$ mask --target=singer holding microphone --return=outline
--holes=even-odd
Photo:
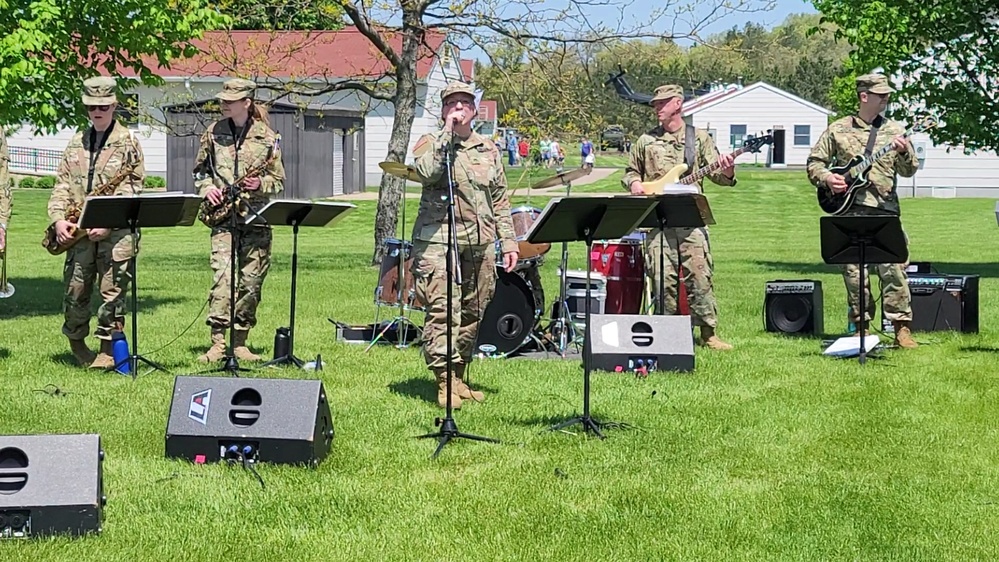
[[[477,113],[474,90],[464,82],[451,82],[441,93],[443,126],[442,131],[422,136],[414,147],[415,167],[423,187],[419,210],[413,229],[413,271],[416,297],[426,311],[423,335],[425,359],[438,384],[438,405],[445,409],[447,397],[447,322],[451,322],[453,378],[451,388],[452,408],[459,408],[464,400],[483,401],[483,393],[470,388],[465,381],[466,369],[472,358],[480,320],[494,294],[497,278],[495,241],[500,240],[503,269],[512,273],[518,259],[518,247],[511,217],[507,183],[500,150],[490,139],[472,131],[471,124]],[[460,271],[461,287],[453,290],[450,319],[447,314],[448,276],[446,267],[450,241],[457,245],[458,259],[453,261],[454,274]],[[449,234],[449,175],[447,163],[452,162],[455,232]]]

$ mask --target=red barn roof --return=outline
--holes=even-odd
[[[497,105],[497,101],[493,100],[481,100],[478,107],[478,114],[477,118],[482,121],[491,121],[496,119]]]
[[[206,32],[203,38],[191,42],[202,52],[189,59],[176,59],[167,66],[162,66],[151,56],[142,61],[156,74],[164,77],[225,76],[235,75],[287,79],[301,79],[309,77],[342,78],[375,78],[392,73],[391,63],[355,27],[350,26],[338,31],[287,31],[279,32],[257,31]],[[445,39],[445,34],[427,31],[417,64],[417,79],[424,79],[429,75],[439,50]],[[399,33],[387,31],[382,33],[387,38],[389,45],[397,51],[401,50],[402,37]],[[128,76],[136,75],[126,71]]]
[[[460,59],[460,66],[464,81],[470,83],[474,80],[474,65],[475,61],[472,59]]]

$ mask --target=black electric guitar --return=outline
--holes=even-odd
[[[833,215],[840,215],[846,212],[852,205],[859,191],[869,186],[868,175],[872,165],[894,149],[890,142],[868,156],[857,155],[848,162],[840,166],[833,166],[828,169],[833,173],[843,176],[847,185],[846,191],[839,193],[834,193],[826,186],[818,187],[817,192],[818,205],[827,213]],[[936,121],[931,118],[926,118],[901,134],[908,139],[913,134],[931,129],[937,125]]]

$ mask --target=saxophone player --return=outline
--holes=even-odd
[[[256,83],[243,79],[232,79],[225,82],[221,91],[216,96],[220,103],[223,119],[213,122],[202,135],[195,173],[195,185],[201,197],[214,206],[224,204],[228,198],[227,186],[240,180],[243,197],[237,207],[236,285],[234,317],[230,319],[230,265],[233,232],[229,219],[214,225],[211,231],[211,266],[214,272],[213,284],[210,290],[207,324],[211,331],[211,345],[207,352],[199,357],[200,362],[216,362],[226,356],[226,328],[234,330],[232,354],[239,360],[256,361],[262,359],[247,347],[248,332],[256,325],[256,310],[260,301],[263,282],[269,270],[272,239],[272,231],[269,225],[246,225],[247,205],[258,210],[272,196],[282,192],[285,174],[277,134],[270,127],[266,110],[255,101]],[[262,169],[259,173],[246,175],[246,170]]]
[[[48,215],[55,228],[56,242],[67,245],[73,238],[76,226],[66,219],[82,208],[86,196],[100,193],[118,177],[113,195],[128,195],[141,193],[145,175],[143,151],[127,126],[114,120],[117,86],[115,79],[108,77],[95,77],[83,81],[83,101],[91,125],[74,135],[64,152],[57,173],[57,180],[48,203]],[[125,321],[125,295],[131,278],[128,269],[129,260],[138,248],[127,229],[90,229],[85,236],[66,251],[64,274],[65,289],[63,334],[69,339],[71,351],[81,366],[89,365],[93,368],[113,368],[112,333],[123,329]],[[91,311],[90,302],[95,282],[98,286],[102,302],[98,309],[95,335],[100,343],[99,353],[95,355],[84,341],[90,329]]]

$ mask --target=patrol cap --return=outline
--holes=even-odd
[[[455,81],[448,84],[441,92],[441,99],[442,103],[449,96],[460,93],[470,95],[474,100],[475,93],[471,85],[460,81]]]
[[[246,79],[237,78],[228,80],[224,82],[222,91],[215,96],[218,99],[228,101],[235,101],[252,97],[257,86],[254,82]]]
[[[83,104],[88,106],[109,105],[117,103],[116,94],[117,86],[115,78],[101,76],[89,78],[83,82],[83,93],[82,98]]]
[[[671,84],[667,85],[663,85],[656,88],[650,103],[662,100],[668,100],[677,97],[683,97],[683,89],[678,85]]]
[[[856,88],[858,93],[863,92],[868,92],[876,94],[889,94],[895,92],[895,89],[891,87],[886,76],[882,74],[874,73],[858,76],[856,79]]]

